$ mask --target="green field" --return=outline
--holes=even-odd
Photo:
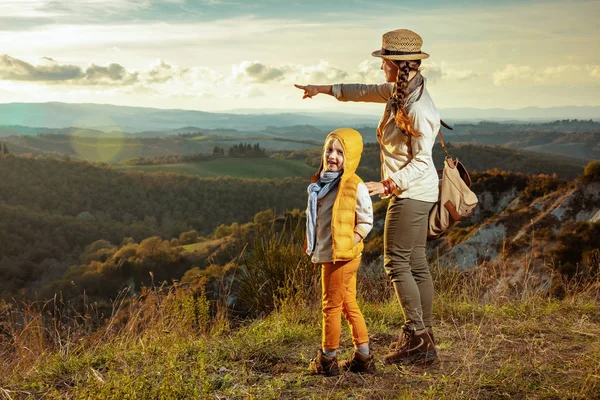
[[[207,178],[221,177],[225,176],[256,179],[265,178],[307,177],[316,172],[314,168],[309,166],[302,160],[293,160],[277,158],[223,158],[219,159],[189,163],[154,165],[126,166],[114,166],[115,169],[127,171],[161,172],[185,173]]]

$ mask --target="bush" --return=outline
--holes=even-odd
[[[582,180],[585,182],[600,181],[600,162],[598,161],[593,161],[589,163],[588,163],[584,170],[584,172],[582,176]]]
[[[316,294],[320,289],[316,283],[318,276],[310,259],[303,251],[304,231],[300,223],[290,226],[289,217],[281,231],[277,232],[272,228],[267,233],[259,232],[254,235],[252,246],[239,262],[239,268],[233,286],[236,300],[235,309],[240,312],[260,315],[272,311],[282,300],[296,296],[301,297],[305,302],[307,298],[319,298]]]
[[[261,211],[254,215],[254,224],[262,226],[266,226],[272,222],[275,218],[276,217],[275,213],[272,209],[268,209],[268,210]]]
[[[230,235],[231,233],[231,228],[225,224],[221,224],[215,229],[214,234],[215,239],[219,239]]]
[[[563,230],[558,237],[558,245],[552,252],[553,257],[558,266],[558,272],[571,279],[578,275],[585,280],[594,279],[596,275],[600,273],[600,265],[597,263],[600,250],[600,246],[597,238],[600,237],[600,223],[594,223],[580,222],[575,224],[566,224]]]
[[[186,245],[196,243],[198,240],[198,232],[195,230],[189,230],[191,231],[181,233],[179,237],[180,246],[181,245]]]

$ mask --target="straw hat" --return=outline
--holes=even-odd
[[[423,41],[421,37],[413,31],[405,29],[400,29],[384,33],[382,39],[382,48],[371,53],[376,57],[380,57],[392,60],[418,60],[428,58],[429,54],[421,51],[421,48]]]

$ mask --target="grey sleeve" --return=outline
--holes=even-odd
[[[367,102],[386,103],[392,95],[393,87],[393,83],[384,83],[379,85],[371,84],[338,84],[332,85],[332,90],[334,97],[340,101]]]

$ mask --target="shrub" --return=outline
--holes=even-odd
[[[594,278],[600,271],[600,266],[597,261],[600,250],[600,246],[597,238],[600,237],[600,223],[594,223],[580,222],[576,224],[567,224],[559,235],[557,247],[552,251],[552,255],[558,266],[558,271],[570,279],[578,275],[585,280]]]
[[[268,313],[274,309],[281,300],[289,297],[300,296],[304,299],[309,298],[319,298],[313,292],[319,290],[315,283],[318,276],[310,259],[303,251],[304,231],[300,223],[290,226],[288,217],[287,224],[277,233],[273,227],[267,232],[259,232],[254,235],[250,250],[245,253],[240,260],[233,287],[236,301],[235,310],[256,315]]]
[[[184,232],[180,234],[179,239],[180,245],[186,245],[196,243],[198,240],[198,232],[195,230],[189,230],[191,231]]]
[[[585,182],[600,181],[600,161],[593,161],[589,163],[588,163],[584,170],[584,172],[582,176],[582,180]]]
[[[231,234],[231,228],[225,224],[221,224],[215,229],[214,233],[215,239],[219,239],[222,238]]]

